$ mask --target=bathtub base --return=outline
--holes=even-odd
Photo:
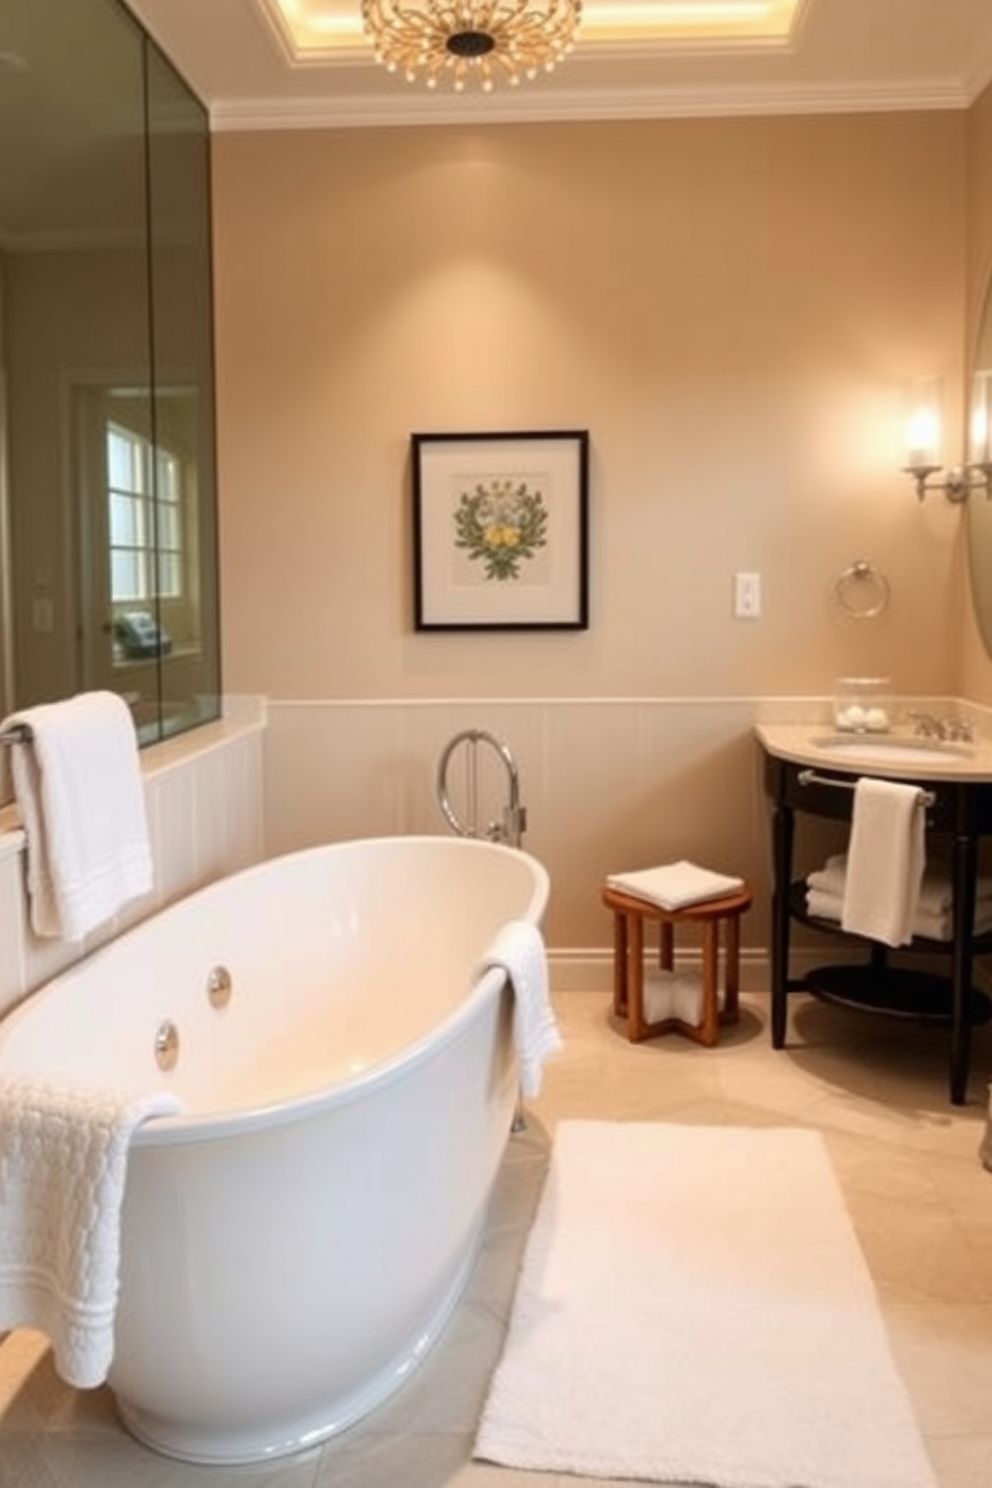
[[[238,1465],[271,1460],[304,1452],[357,1424],[408,1383],[445,1330],[461,1298],[481,1247],[485,1227],[480,1226],[450,1289],[410,1343],[375,1376],[351,1394],[302,1413],[299,1417],[265,1423],[255,1422],[250,1429],[218,1426],[215,1431],[164,1419],[134,1406],[115,1392],[114,1399],[119,1418],[130,1434],[140,1443],[169,1458],[201,1465]]]

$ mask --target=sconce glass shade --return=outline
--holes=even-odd
[[[970,439],[969,458],[972,465],[987,468],[992,460],[992,370],[980,369],[973,374],[970,419]]]
[[[942,465],[942,390],[938,379],[919,379],[910,384],[906,391],[905,438],[905,468],[914,471],[935,471]]]
[[[992,498],[992,370],[980,369],[973,374],[972,382],[967,463],[944,469],[942,447],[942,389],[938,379],[917,380],[906,389],[905,445],[904,470],[914,478],[917,497],[922,502],[928,493],[939,491],[953,504],[965,503],[974,491],[983,490]]]

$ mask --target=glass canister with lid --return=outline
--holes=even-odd
[[[886,677],[843,677],[835,680],[833,696],[833,711],[834,725],[839,731],[865,733],[885,733],[891,728],[893,709],[890,678]]]

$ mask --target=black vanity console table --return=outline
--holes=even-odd
[[[889,947],[844,932],[838,922],[811,916],[806,909],[806,880],[792,881],[796,813],[850,822],[856,778],[865,770],[815,766],[775,755],[762,743],[765,791],[772,804],[773,874],[771,945],[771,1032],[773,1048],[782,1048],[786,1041],[789,992],[803,990],[825,1000],[889,1016],[912,1017],[944,1026],[949,1029],[949,1086],[951,1103],[962,1104],[967,1100],[972,1027],[992,1016],[990,999],[972,987],[973,957],[992,952],[992,934],[974,935],[974,911],[979,839],[992,833],[992,780],[913,778],[908,781],[925,793],[927,842],[949,847],[953,900],[951,941],[917,938],[897,952],[900,958],[942,955],[950,960],[948,976],[891,964]],[[820,967],[799,978],[790,976],[790,926],[795,921],[866,948],[864,963]]]

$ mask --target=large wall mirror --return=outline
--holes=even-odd
[[[4,640],[0,677],[5,712],[94,688],[109,688],[127,700],[144,744],[215,718],[220,708],[208,121],[204,109],[120,0],[0,0],[0,475],[2,479]]]
[[[968,545],[971,586],[976,619],[988,653],[992,657],[992,494],[979,487],[972,492],[968,504]],[[992,284],[987,290],[974,344],[972,365],[971,424],[969,432],[969,459],[973,464],[988,467],[992,443]]]

